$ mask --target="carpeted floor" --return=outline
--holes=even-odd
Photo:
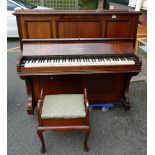
[[[81,131],[67,132],[45,132],[45,140],[47,151],[46,155],[81,155],[85,154],[92,155],[146,155],[147,139],[147,120],[146,116],[147,108],[147,94],[146,87],[147,83],[144,81],[140,81],[138,82],[131,82],[130,89],[130,95],[131,103],[132,107],[130,111],[125,112],[121,106],[116,107],[104,113],[100,110],[94,110],[90,112],[91,134],[89,140],[89,148],[90,148],[88,153],[83,152],[83,134]],[[8,91],[8,118],[7,116],[8,124],[8,155],[40,155],[40,142],[36,134],[37,120],[36,114],[32,116],[27,115],[26,110],[26,96],[25,83],[20,78],[16,76],[16,69],[15,65],[17,56],[20,53],[15,52],[11,53],[8,53]]]

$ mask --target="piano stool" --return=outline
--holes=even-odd
[[[46,151],[44,139],[42,132],[51,130],[56,131],[62,131],[79,130],[83,130],[84,132],[84,151],[88,151],[87,141],[90,133],[89,116],[89,104],[87,98],[87,91],[85,87],[83,94],[49,94],[42,89],[41,88],[41,93],[40,98],[38,101],[38,124],[37,133],[39,137],[42,144],[41,153],[45,153]]]

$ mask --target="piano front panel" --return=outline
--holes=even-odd
[[[76,21],[76,20],[74,21],[70,20],[68,21],[64,20],[66,21],[61,21],[57,22],[57,37],[60,38],[99,38],[101,36],[100,29],[101,31],[101,26],[100,21],[95,21],[91,20],[87,21],[83,20],[85,21]]]
[[[88,92],[88,97],[90,102],[93,103],[101,103],[118,101],[121,96],[122,88],[124,81],[124,75],[122,74],[101,74],[99,75],[85,75],[81,78],[83,78],[83,85],[87,88]]]
[[[105,14],[96,14],[96,12],[85,15],[83,14],[66,14],[65,12],[61,14],[42,14],[38,12],[34,15],[32,15],[28,12],[24,14],[18,14],[18,21],[19,33],[21,41],[22,43],[22,39],[28,39],[61,38],[127,38],[132,39],[136,37],[137,28],[138,24],[138,19],[139,15],[138,13],[128,12],[124,12],[118,13],[113,11],[113,12]]]
[[[51,21],[27,21],[27,34],[28,38],[32,38],[33,39],[37,38],[38,39],[47,38],[51,38],[53,37],[52,32]]]
[[[45,17],[37,16],[23,16],[19,18],[18,18],[17,22],[18,26],[20,39],[42,39],[53,38],[53,23],[50,17],[51,16],[43,16]]]
[[[137,17],[132,15],[128,16],[120,15],[115,15],[117,16],[113,15],[114,16],[108,15],[110,16],[103,17],[104,24],[103,22],[102,27],[103,31],[102,36],[102,37],[109,38],[134,38],[135,36],[136,28],[135,30],[136,26],[137,22],[136,24]]]
[[[107,21],[106,26],[106,32],[105,36],[108,38],[116,38],[120,37],[121,38],[129,38],[130,36],[130,21],[126,20],[127,21],[121,21],[115,20],[117,21]]]
[[[125,80],[126,74],[119,73],[117,74],[106,74],[80,75],[69,75],[49,76],[33,76],[32,78],[32,82],[34,97],[36,104],[39,98],[41,89],[43,88],[46,92],[47,94],[76,93],[81,93],[81,90],[83,90],[83,88],[87,88],[88,94],[88,100],[92,103],[96,103],[115,102],[113,103],[120,101],[121,96],[123,96],[123,91]]]

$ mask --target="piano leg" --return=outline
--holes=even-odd
[[[27,97],[28,95],[27,100],[27,111],[28,115],[33,115],[34,113],[35,103],[34,105],[32,91],[31,78],[29,77],[25,77],[24,79],[26,84],[27,92]]]
[[[125,110],[128,111],[130,110],[131,106],[130,105],[130,101],[125,98],[122,98],[122,104]]]
[[[131,106],[130,105],[129,92],[129,86],[132,75],[127,75],[125,81],[124,92],[123,96],[121,100],[122,100],[122,104],[125,110],[130,110]]]

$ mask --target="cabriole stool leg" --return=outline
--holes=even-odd
[[[46,151],[44,139],[43,135],[41,130],[37,130],[37,133],[39,137],[42,144],[41,153],[45,153]]]
[[[90,129],[86,130],[84,130],[84,151],[88,152],[88,147],[87,143],[90,133]]]

